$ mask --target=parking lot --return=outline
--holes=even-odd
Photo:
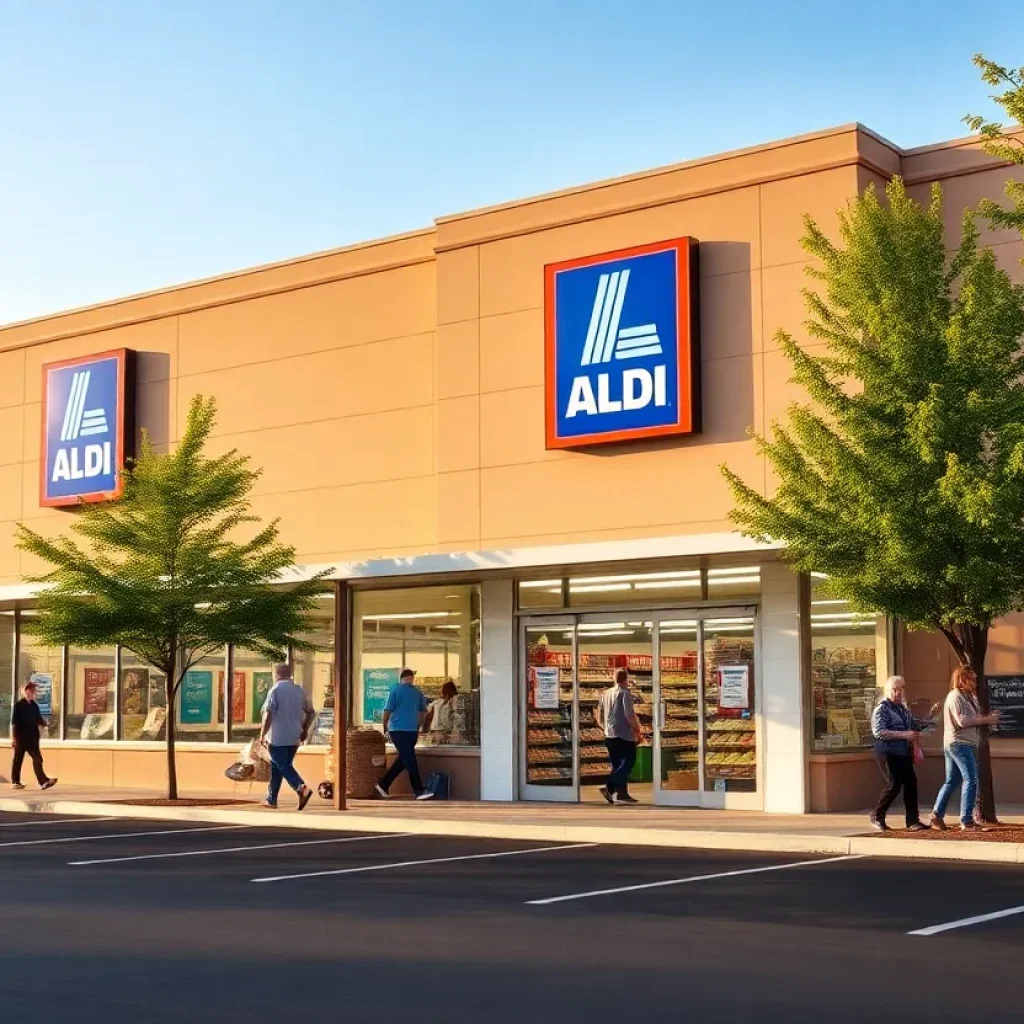
[[[6,882],[0,892],[5,1018],[14,1021],[134,1021],[343,1020],[366,1021],[395,1016],[431,1021],[515,1021],[521,1024],[585,1019],[855,1021],[878,1013],[880,999],[926,1020],[1018,1019],[1019,961],[1024,952],[1024,912],[1024,877],[1019,867],[695,851],[379,834],[346,834],[169,822],[64,818],[0,815],[0,854]],[[963,984],[966,962],[974,982]]]

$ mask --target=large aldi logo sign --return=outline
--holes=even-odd
[[[551,264],[545,267],[546,432],[547,448],[570,448],[700,431],[699,328],[697,297],[697,243],[685,238]]]
[[[134,352],[122,349],[44,365],[43,372],[42,446],[40,470],[40,504],[49,507],[72,506],[82,501],[91,502],[110,500],[120,496],[122,489],[121,471],[128,453],[125,445],[134,435]]]

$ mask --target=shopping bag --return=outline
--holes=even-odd
[[[428,776],[425,786],[425,791],[433,794],[434,798],[440,800],[448,800],[450,793],[450,777],[448,773],[433,773]]]
[[[919,741],[914,741],[912,745],[913,747],[913,764],[919,764],[925,761],[925,755],[923,749]]]

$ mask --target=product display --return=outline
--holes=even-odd
[[[823,646],[813,649],[812,670],[814,698],[814,750],[855,749],[869,747],[873,741],[870,726],[870,717],[878,695],[874,647],[855,648],[845,647],[830,648]]]
[[[752,637],[734,636],[719,636],[705,641],[704,682],[705,736],[704,765],[705,790],[752,792],[756,789],[757,768],[756,727],[754,700],[754,643]],[[729,687],[729,698],[723,708],[721,688],[724,679]]]

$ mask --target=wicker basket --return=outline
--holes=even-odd
[[[378,730],[371,728],[358,728],[349,730],[347,738],[347,797],[354,799],[370,799],[374,794],[374,787],[384,775],[386,768],[386,754],[384,737]],[[325,758],[325,780],[333,786],[336,780],[335,752],[332,744]]]

